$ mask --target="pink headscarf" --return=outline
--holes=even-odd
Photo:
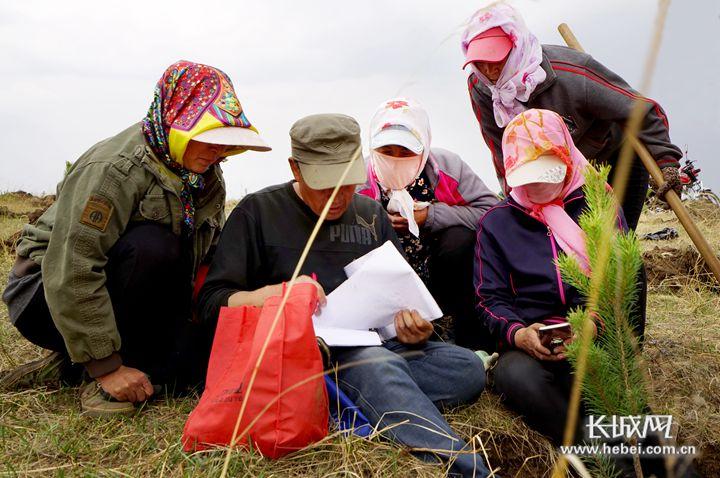
[[[538,40],[527,28],[522,18],[515,9],[508,5],[499,4],[478,11],[474,14],[462,35],[461,46],[464,56],[467,52],[469,43],[477,36],[494,27],[500,27],[508,35],[514,46],[508,56],[506,63],[500,76],[495,84],[488,80],[473,64],[469,65],[476,76],[492,93],[494,116],[497,125],[502,128],[514,117],[526,109],[522,102],[527,102],[534,89],[546,79],[546,74],[541,65],[543,58],[541,45]]]
[[[562,118],[556,112],[540,109],[530,109],[516,116],[508,125],[503,135],[502,144],[506,174],[526,163],[546,154],[551,154],[562,160],[567,166],[566,178],[561,192],[555,200],[546,204],[536,204],[529,199],[523,185],[513,188],[510,194],[519,204],[529,210],[531,215],[546,225],[556,241],[565,253],[576,258],[585,272],[590,273],[584,232],[578,225],[565,211],[563,202],[569,194],[584,185],[584,172],[587,167],[591,167],[588,161],[576,147]]]

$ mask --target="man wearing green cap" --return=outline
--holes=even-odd
[[[327,201],[349,166],[346,176],[302,268],[298,281],[315,283],[323,303],[326,295],[347,279],[343,267],[390,240],[400,249],[398,239],[381,205],[367,197],[354,194],[356,186],[366,182],[366,173],[361,154],[360,128],[354,118],[336,114],[320,114],[299,119],[290,130],[292,157],[288,160],[295,180],[247,195],[232,212],[223,231],[205,283],[198,298],[198,316],[208,323],[215,324],[222,306],[262,305],[267,297],[282,295],[282,283],[291,278],[302,251]],[[379,430],[387,430],[386,436],[416,451],[417,455],[429,460],[452,460],[451,470],[464,476],[485,477],[488,472],[481,457],[470,452],[458,453],[468,447],[452,430],[439,410],[475,400],[483,389],[485,376],[483,362],[470,350],[439,342],[427,342],[434,328],[416,312],[406,310],[397,312],[395,321],[398,337],[377,347],[334,347],[330,349],[332,361],[340,364],[361,363],[338,372],[339,386]]]

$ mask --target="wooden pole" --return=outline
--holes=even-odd
[[[695,224],[681,200],[674,190],[670,190],[665,194],[665,199],[669,204],[717,280],[720,284],[720,261],[705,238]],[[664,184],[664,177],[656,162],[645,146],[636,136],[631,136],[630,141],[635,151],[654,180],[658,187]],[[583,53],[584,50],[568,25],[562,22],[557,29],[568,46]]]

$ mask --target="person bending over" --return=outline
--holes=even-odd
[[[199,295],[198,314],[206,323],[215,324],[222,306],[261,306],[268,297],[282,295],[283,282],[290,280],[299,258],[323,208],[350,161],[354,162],[335,199],[302,268],[298,281],[314,283],[322,300],[346,279],[344,266],[390,240],[399,248],[399,243],[385,212],[379,203],[354,193],[356,186],[365,182],[366,176],[361,156],[360,129],[356,121],[345,115],[324,114],[305,117],[294,124],[290,132],[292,153],[289,164],[295,180],[247,195],[233,210],[223,231],[206,280]],[[368,360],[373,361],[338,371],[339,386],[379,430],[424,458],[440,457],[452,461],[451,470],[464,476],[488,476],[481,456],[466,452],[467,445],[455,434],[441,414],[441,409],[471,402],[478,397],[484,386],[485,377],[483,363],[472,351],[452,345],[426,341],[434,328],[414,311],[397,312],[395,319],[398,337],[375,347],[330,347],[331,360],[339,365]]]
[[[637,98],[643,101],[644,120],[638,135],[662,170],[666,183],[658,193],[661,198],[670,187],[680,191],[679,170],[680,149],[670,141],[668,119],[660,105],[636,92],[618,75],[587,54],[563,46],[541,45],[527,27],[517,11],[508,5],[497,4],[475,13],[463,34],[461,44],[466,66],[471,69],[468,81],[471,103],[484,138],[490,149],[498,178],[507,195],[511,189],[505,181],[501,141],[506,126],[513,117],[528,108],[540,108],[557,112],[564,120],[577,147],[585,157],[611,166],[610,180],[616,169],[624,136],[623,130]],[[638,157],[634,157],[622,206],[631,230],[636,228],[647,193],[649,174]]]

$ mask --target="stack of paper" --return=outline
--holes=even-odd
[[[327,304],[313,319],[316,335],[323,338],[329,346],[352,346],[381,345],[381,338],[388,339],[396,336],[394,325],[394,317],[400,310],[416,310],[424,320],[432,320],[442,317],[442,312],[425,285],[392,243],[388,241],[382,246],[347,265],[345,269],[348,279],[327,296]]]

